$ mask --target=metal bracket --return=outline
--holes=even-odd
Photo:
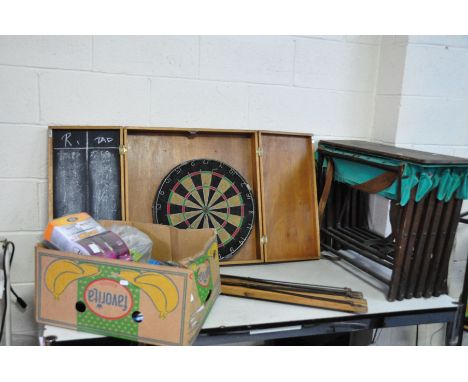
[[[260,240],[261,244],[267,244],[268,242],[268,238],[265,234],[264,236],[262,236]]]
[[[127,146],[123,145],[120,145],[119,147],[119,151],[120,155],[125,155],[128,151],[128,150]]]
[[[258,147],[256,151],[257,155],[260,157],[264,156],[263,155],[263,149],[262,147]]]

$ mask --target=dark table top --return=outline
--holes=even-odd
[[[401,160],[416,163],[428,165],[447,165],[451,164],[456,165],[468,165],[468,159],[453,156],[437,154],[428,152],[397,147],[393,145],[357,140],[321,140],[318,145],[319,149],[323,145],[327,145],[336,148],[349,150],[358,153]]]

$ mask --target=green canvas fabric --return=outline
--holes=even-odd
[[[422,165],[390,158],[371,156],[340,149],[324,145],[320,146],[328,151],[350,157],[350,160],[333,157],[334,169],[334,180],[351,185],[362,184],[380,175],[388,170],[372,166],[380,164],[393,167],[395,169],[402,169],[401,181],[395,180],[393,184],[379,193],[385,197],[394,200],[398,200],[400,195],[400,204],[404,206],[409,202],[413,188],[417,186],[415,197],[417,203],[430,191],[437,189],[437,198],[441,201],[448,201],[453,197],[460,199],[468,199],[468,165]],[[370,163],[366,164],[353,161],[352,158],[358,158]],[[327,167],[328,163],[325,158],[323,166]]]

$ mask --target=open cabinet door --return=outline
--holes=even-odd
[[[235,214],[246,215],[250,212],[246,208],[235,205],[227,187],[226,195],[219,196],[221,187],[220,182],[210,184],[209,188],[205,184],[204,189],[212,189],[214,194],[221,199],[209,197],[212,201],[226,200],[230,209],[223,215],[221,209],[212,204],[215,216],[226,220],[219,230],[221,241],[227,237],[223,244],[235,242],[228,240],[235,237],[239,249],[233,257],[223,260],[220,264],[246,264],[263,262],[261,240],[262,235],[260,217],[260,185],[257,152],[257,133],[253,131],[223,131],[211,129],[206,130],[127,128],[125,132],[125,141],[128,148],[126,155],[126,196],[128,220],[153,224],[153,210],[156,193],[162,182],[168,182],[171,192],[187,193],[183,184],[179,187],[178,175],[180,169],[180,178],[190,176],[192,181],[199,185],[204,182],[199,165],[202,160],[208,164],[218,162],[220,167],[219,172],[226,171],[220,168],[230,166],[241,174],[251,189],[257,204],[253,220],[247,229],[240,230],[235,227],[244,221]],[[232,183],[236,189],[244,187],[241,183]],[[200,199],[210,195],[200,191]],[[233,244],[222,246],[228,252]],[[196,184],[188,182],[193,189]],[[182,224],[176,228],[187,228]],[[167,208],[167,200],[165,205],[158,208]],[[180,214],[178,209],[173,218]],[[220,174],[213,172],[219,179]],[[207,182],[214,178],[210,175]],[[192,220],[199,215],[193,214]],[[194,213],[201,212],[200,207]]]
[[[263,237],[265,261],[270,262],[316,259],[320,258],[320,250],[314,160],[312,140],[311,135],[293,135],[281,133],[260,132],[260,145],[262,149],[261,163],[263,198],[263,220],[265,236]]]

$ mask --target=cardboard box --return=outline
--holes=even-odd
[[[186,267],[160,266],[80,255],[47,249],[40,245],[36,246],[36,320],[41,323],[121,338],[156,345],[189,345],[195,340],[220,291],[218,251],[215,229],[181,230],[168,226],[126,222],[149,235],[153,242],[152,258],[165,261],[172,260],[183,263]],[[103,222],[104,226],[111,223],[124,224],[121,222]]]

